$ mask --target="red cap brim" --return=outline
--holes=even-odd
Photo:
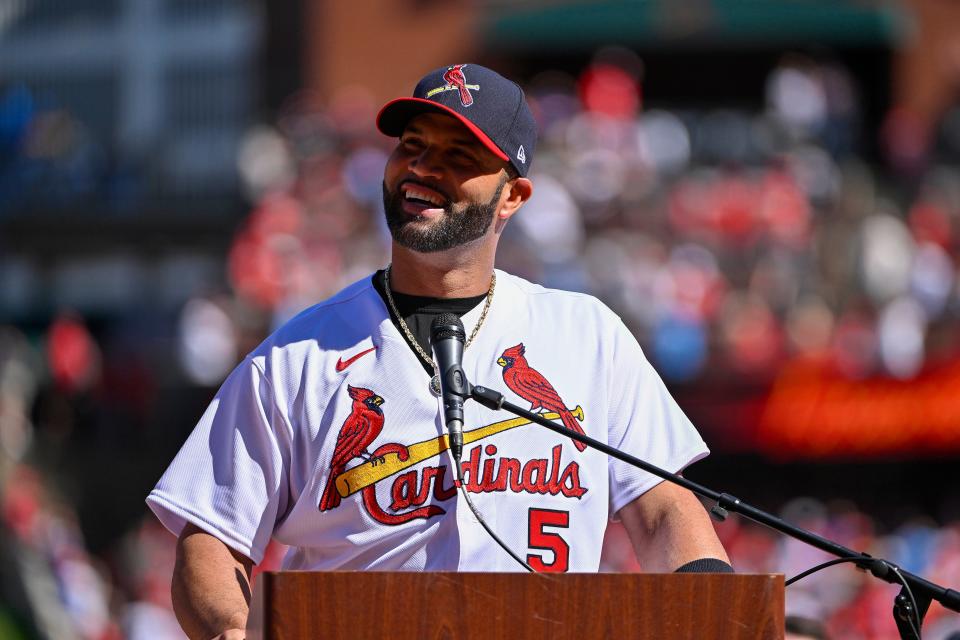
[[[459,121],[496,156],[505,161],[509,161],[509,156],[498,147],[487,135],[472,122],[460,113],[442,104],[423,98],[406,97],[393,100],[385,104],[377,115],[376,122],[377,128],[386,135],[393,137],[399,137],[411,118],[425,112],[432,111],[446,114],[454,117]]]

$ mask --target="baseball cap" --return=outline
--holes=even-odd
[[[386,135],[399,137],[411,118],[425,112],[445,113],[458,119],[494,154],[513,165],[521,176],[527,175],[536,145],[536,126],[532,113],[518,84],[485,67],[474,64],[459,64],[439,68],[427,74],[416,86],[411,97],[397,98],[385,104],[377,116],[376,123],[379,130]]]

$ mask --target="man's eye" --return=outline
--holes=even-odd
[[[472,155],[464,151],[460,150],[453,150],[450,154],[451,158],[458,162],[463,163],[474,163],[475,159]]]

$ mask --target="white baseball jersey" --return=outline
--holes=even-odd
[[[521,568],[490,539],[454,489],[440,400],[430,392],[430,378],[398,329],[368,277],[298,315],[266,340],[231,373],[147,501],[164,525],[177,535],[188,520],[259,563],[271,536],[290,547],[283,569],[328,570],[338,569],[516,571]],[[622,321],[600,302],[588,295],[549,290],[498,270],[495,294],[485,322],[462,358],[469,382],[486,386],[559,422],[573,420],[586,434],[674,472],[707,454],[707,447],[669,394]],[[570,438],[468,400],[465,406],[463,455],[466,487],[487,522],[515,552],[543,571],[597,571],[607,518],[661,480],[588,448],[581,452]],[[462,317],[468,335],[479,318],[482,304]]]

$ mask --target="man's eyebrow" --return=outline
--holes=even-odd
[[[475,148],[480,142],[475,138],[454,138],[451,142],[457,146]]]

